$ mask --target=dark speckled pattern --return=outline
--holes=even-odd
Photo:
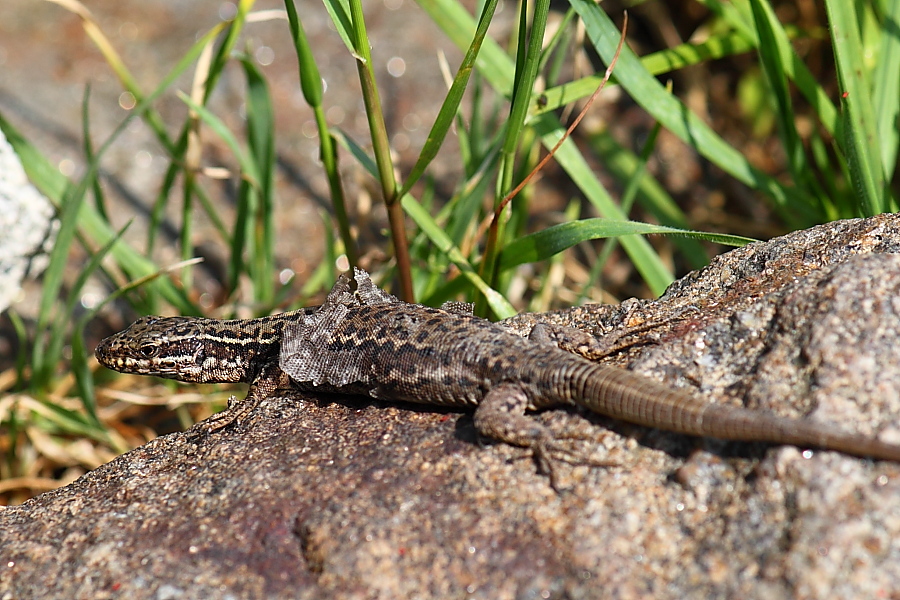
[[[594,363],[550,344],[515,336],[503,328],[467,313],[458,303],[445,310],[404,303],[377,288],[365,272],[355,271],[356,290],[351,289],[349,278],[341,277],[321,307],[260,319],[241,321],[217,321],[208,319],[143,317],[123,332],[103,341],[96,351],[101,363],[116,370],[153,375],[194,382],[251,382],[251,389],[245,402],[213,419],[215,430],[245,415],[280,385],[293,384],[308,390],[368,394],[376,398],[449,406],[476,406],[475,425],[481,434],[532,449],[544,469],[551,470],[550,458],[566,453],[551,434],[534,420],[525,416],[525,411],[575,403],[600,414],[639,424],[692,435],[820,447],[857,455],[900,461],[900,447],[807,421],[782,418],[770,414],[706,402],[685,391],[671,388],[635,373]]]
[[[257,377],[264,363],[277,360],[284,325],[315,309],[309,308],[264,318],[239,320],[223,320],[189,317],[141,317],[126,329],[101,341],[95,352],[98,361],[106,367],[120,372],[144,374],[193,383],[252,383]]]

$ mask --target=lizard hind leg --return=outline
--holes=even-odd
[[[635,343],[621,343],[621,338],[631,334],[630,332],[613,331],[604,336],[598,338],[585,331],[566,326],[543,323],[538,323],[533,328],[528,337],[531,341],[542,345],[551,346],[581,356],[590,360],[598,360],[614,354],[634,344]]]
[[[585,439],[584,436],[574,435],[557,436],[548,428],[534,419],[525,415],[528,399],[522,387],[513,383],[506,383],[495,387],[486,395],[474,413],[474,425],[479,434],[513,445],[530,449],[541,473],[548,476],[554,489],[559,489],[557,484],[558,480],[555,463],[559,461],[577,465],[586,465],[600,467],[616,466],[617,463],[594,460],[570,449],[561,443],[562,439]]]
[[[560,349],[594,361],[602,359],[634,346],[659,343],[659,338],[654,335],[645,335],[649,332],[653,332],[675,321],[684,319],[684,313],[697,309],[691,306],[678,311],[675,315],[668,318],[646,322],[629,328],[619,328],[597,336],[576,328],[557,324],[540,322],[535,324],[528,336],[530,340],[541,344],[554,346]],[[637,338],[637,334],[644,334]]]

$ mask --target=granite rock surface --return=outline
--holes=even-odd
[[[91,472],[70,485],[0,511],[0,598],[616,598],[781,598],[890,597],[900,595],[900,464],[868,461],[832,452],[687,437],[568,410],[550,410],[535,416],[557,431],[583,433],[598,456],[617,463],[609,468],[564,467],[565,490],[557,494],[523,451],[500,444],[478,445],[470,413],[288,392],[263,404],[245,424],[209,436],[190,431],[161,437]],[[824,422],[900,443],[900,217],[884,216],[836,222],[723,254],[708,267],[673,284],[662,299],[558,312],[557,318],[602,335],[614,326],[642,332],[609,360],[710,400]],[[527,330],[527,317],[510,323]]]

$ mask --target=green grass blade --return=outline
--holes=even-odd
[[[351,53],[355,52],[353,39],[354,35],[350,9],[349,0],[324,0],[324,5],[339,35],[347,48]]]
[[[26,367],[30,364],[28,355],[29,343],[29,338],[27,328],[21,316],[14,309],[10,309],[5,312],[15,333],[16,339],[19,343],[16,359],[15,367],[16,371],[16,385],[14,389],[24,387],[26,379]]]
[[[90,170],[77,186],[69,186],[62,198],[58,218],[60,225],[54,245],[50,255],[50,262],[44,274],[36,330],[38,334],[35,340],[32,358],[34,389],[44,389],[49,383],[60,358],[58,352],[54,356],[55,340],[61,349],[61,340],[57,339],[59,332],[52,328],[54,308],[59,299],[70,250],[77,230],[78,214],[94,173]]]
[[[40,417],[34,418],[33,423],[39,426],[44,430],[53,433],[71,435],[92,439],[112,446],[109,433],[105,429],[93,422],[90,417],[76,410],[69,409],[52,403],[41,403]]]
[[[395,177],[393,159],[381,101],[371,57],[370,44],[367,34],[361,0],[349,0],[353,48],[371,140],[374,156],[378,169],[378,180],[387,212],[392,244],[397,265],[397,273],[400,286],[398,296],[408,302],[414,302],[414,294],[405,221],[398,194],[398,183]]]
[[[644,69],[636,55],[626,45],[622,49],[615,71],[616,78],[634,100],[681,140],[695,148],[703,156],[743,183],[765,193],[772,198],[776,206],[783,210],[785,218],[796,224],[798,217],[815,220],[819,216],[817,208],[812,203],[812,199],[801,197],[758,169],[752,166],[745,156],[727,143],[704,122],[673,95],[667,93],[663,85]],[[596,4],[588,0],[572,0],[572,4],[583,20],[589,39],[606,62],[610,61],[614,55],[620,34],[608,15]]]
[[[884,212],[887,208],[882,164],[875,126],[870,88],[860,62],[863,55],[857,20],[856,5],[845,0],[826,0],[825,4],[832,30],[833,47],[841,86],[844,128],[843,149],[849,163],[853,186],[864,215],[870,216]]]
[[[687,230],[630,221],[621,221],[598,218],[593,218],[559,224],[517,239],[504,248],[500,261],[500,269],[505,270],[522,264],[544,260],[579,243],[591,240],[622,236],[656,234],[684,235],[703,240],[733,246],[743,246],[756,240],[744,237]],[[628,238],[621,238],[622,243]]]
[[[216,48],[216,52],[210,64],[209,71],[204,82],[204,90],[203,103],[205,104],[215,89],[217,83],[230,59],[246,23],[247,14],[252,10],[255,0],[238,0],[236,13],[234,17],[227,25],[225,37],[221,44]]]
[[[61,353],[65,330],[74,315],[74,309],[89,278],[93,276],[107,255],[123,235],[130,225],[130,220],[113,238],[98,251],[93,253],[88,263],[81,271],[68,295],[67,302],[60,321],[61,326],[54,334],[54,340],[50,346],[57,345],[53,352]],[[86,319],[81,319],[72,336],[72,353],[71,368],[75,375],[84,407],[91,420],[99,427],[101,427],[96,411],[96,403],[87,359],[89,355],[84,345],[83,338],[83,328],[86,323]]]
[[[425,11],[458,48],[465,49],[473,38],[476,28],[476,24],[471,14],[457,0],[417,0],[417,4]],[[507,97],[511,95],[514,79],[514,72],[510,58],[493,38],[486,38],[476,60],[476,66],[499,94]]]
[[[415,164],[403,185],[399,195],[404,196],[420,178],[428,166],[436,156],[444,140],[456,117],[473,68],[494,14],[498,0],[489,0],[485,3],[474,38],[468,48],[450,88],[443,102],[434,124]]]
[[[534,11],[530,34],[528,38],[526,47],[520,48],[520,52],[517,56],[521,69],[518,63],[513,91],[512,104],[507,122],[506,137],[501,151],[503,156],[509,156],[509,160],[504,159],[510,166],[506,169],[508,173],[512,173],[512,163],[518,144],[519,136],[522,129],[533,92],[540,60],[544,31],[549,10],[549,0],[536,0],[534,7]],[[507,182],[500,187],[504,195],[512,186]],[[520,32],[525,33],[528,29],[524,20],[520,24]],[[521,3],[523,15],[527,8],[527,3]],[[525,49],[525,54],[521,53],[521,49]]]
[[[250,274],[253,281],[255,300],[264,304],[271,304],[274,295],[275,267],[275,231],[274,216],[275,212],[274,167],[276,163],[275,152],[275,136],[274,111],[268,85],[252,59],[243,56],[241,60],[247,80],[247,133],[250,159],[255,163],[260,185],[253,222],[253,242],[250,255],[253,268]]]
[[[338,157],[334,139],[328,128],[322,103],[323,90],[322,79],[304,30],[297,14],[294,0],[284,0],[298,61],[298,68],[301,87],[305,100],[313,109],[318,131],[320,146],[320,156],[328,181],[334,212],[344,249],[351,267],[358,266],[357,243],[353,236],[346,206],[346,201],[338,166]]]
[[[493,209],[495,214],[488,231],[480,272],[485,281],[496,285],[496,261],[505,239],[507,221],[524,222],[524,202],[520,200],[513,204],[507,202],[505,207],[501,204],[516,185],[516,181],[521,181],[531,169],[526,158],[517,167],[524,172],[517,175],[516,155],[521,149],[526,152],[532,147],[529,141],[532,137],[524,125],[536,81],[550,4],[549,0],[536,0],[531,7],[526,1],[519,4],[519,22],[514,83],[509,114],[504,127],[504,136],[500,151],[500,168]],[[476,314],[483,313],[483,304],[476,300]],[[533,8],[530,27],[528,21],[529,8]],[[513,227],[516,222],[509,222]]]
[[[733,31],[707,39],[700,43],[686,43],[641,57],[641,62],[649,73],[657,76],[675,71],[703,62],[747,52],[755,47],[741,34]],[[536,115],[557,110],[573,102],[591,95],[601,83],[605,74],[599,73],[547,89],[543,94],[535,98],[530,113]],[[614,73],[606,87],[617,85]]]
[[[95,154],[91,135],[89,103],[91,86],[88,83],[85,87],[82,103],[81,119],[82,131],[82,141],[84,156],[92,158]],[[108,221],[108,217],[105,206],[103,190],[98,178],[94,178],[92,182],[91,191],[94,198],[94,205],[98,213],[103,219]]]
[[[311,107],[321,107],[322,103],[323,89],[322,79],[306,35],[296,11],[296,7],[293,0],[285,0],[285,6],[297,57],[301,89],[305,100]]]
[[[244,251],[252,234],[252,214],[256,202],[257,194],[249,183],[245,180],[241,180],[236,196],[235,219],[231,238],[228,283],[229,295],[235,292],[238,287],[241,275],[247,270]]]
[[[539,72],[544,73],[547,83],[559,81],[564,66],[570,59],[566,51],[567,47],[573,43],[572,21],[578,16],[570,7],[554,26],[556,30],[543,50],[538,68]]]
[[[900,0],[890,0],[887,4],[888,11],[884,16],[884,23],[881,29],[882,36],[879,57],[873,73],[873,100],[876,118],[876,129],[879,133],[880,148],[885,180],[892,180],[897,166],[898,148],[900,144],[900,93]]]
[[[759,47],[760,59],[769,87],[770,96],[774,101],[775,112],[779,123],[779,130],[789,169],[795,182],[801,185],[805,180],[809,168],[805,160],[804,149],[795,125],[796,121],[784,68],[777,46],[775,30],[782,28],[770,5],[764,0],[750,0],[751,8],[760,42]]]

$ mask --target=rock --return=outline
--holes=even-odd
[[[54,208],[50,201],[35,187],[29,182],[21,162],[2,131],[0,131],[0,233],[0,313],[4,312],[22,292],[23,279],[38,277],[46,268],[49,263],[49,254],[54,244],[59,228],[59,222],[54,219]]]
[[[245,424],[206,436],[195,430],[161,437],[91,472],[70,485],[0,512],[0,598],[135,598],[646,598],[720,597],[777,598],[892,597],[900,593],[900,464],[861,460],[835,452],[691,438],[562,409],[535,416],[554,429],[589,436],[599,456],[619,464],[608,468],[563,467],[567,489],[557,494],[522,451],[500,444],[478,446],[470,414],[356,399],[316,397],[292,392],[263,404]],[[821,421],[900,443],[900,218],[885,216],[832,223],[730,252],[676,283],[657,302],[633,301],[624,307],[573,309],[558,316],[603,332],[615,321],[640,331],[654,343],[629,347],[609,359],[712,400]]]

